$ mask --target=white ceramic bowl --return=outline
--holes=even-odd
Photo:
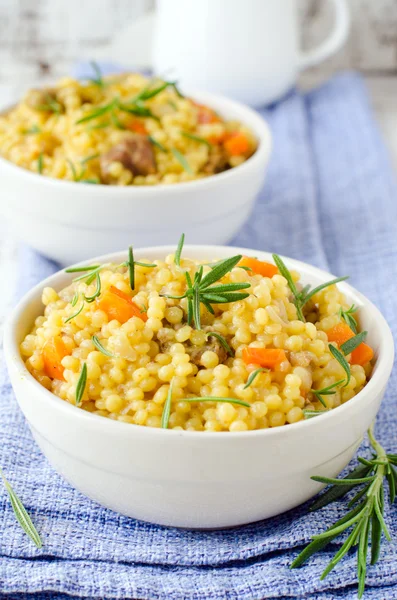
[[[19,167],[0,157],[0,179],[2,183],[2,207],[19,237],[40,252],[64,265],[89,258],[93,255],[112,252],[128,247],[132,240],[136,246],[171,244],[184,231],[191,243],[220,244],[229,242],[249,216],[256,197],[263,184],[271,150],[271,138],[268,126],[259,114],[239,103],[213,94],[191,92],[194,99],[213,108],[227,119],[236,119],[250,128],[258,139],[258,147],[255,153],[242,165],[219,174],[195,181],[170,185],[124,187],[76,183],[42,176]]]
[[[392,368],[394,349],[391,331],[379,310],[361,294],[345,283],[339,284],[349,301],[358,306],[361,326],[368,331],[368,341],[375,350],[376,362],[371,379],[363,390],[347,403],[324,415],[280,428],[234,433],[191,432],[157,429],[123,423],[90,414],[63,401],[45,389],[29,374],[19,353],[19,344],[31,328],[34,318],[42,313],[41,292],[45,284],[61,290],[70,280],[71,275],[59,271],[29,292],[15,309],[6,326],[5,335],[5,352],[8,368],[19,405],[27,419],[35,439],[55,469],[84,494],[115,511],[143,520],[171,526],[195,528],[214,528],[234,526],[266,518],[295,507],[318,492],[322,486],[310,479],[311,474],[334,477],[348,464],[377,412]],[[272,259],[268,253],[228,247],[185,246],[184,256],[208,260],[227,257],[239,252],[266,260]],[[301,272],[304,282],[315,285],[329,280],[332,276],[318,269],[294,260],[285,259],[288,266]],[[152,248],[136,251],[136,257],[160,258],[175,250],[175,246]],[[95,263],[113,261],[117,263],[125,260],[125,252],[93,259]]]

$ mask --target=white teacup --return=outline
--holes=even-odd
[[[183,87],[219,93],[254,106],[271,103],[279,98],[293,86],[300,71],[321,62],[337,51],[346,40],[350,21],[346,0],[326,0],[334,5],[335,20],[332,32],[318,47],[307,52],[301,52],[299,46],[300,38],[297,0],[157,0],[157,9],[131,24],[115,41],[110,57],[140,67],[148,67],[161,76],[177,79]]]

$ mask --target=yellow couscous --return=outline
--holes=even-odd
[[[289,271],[279,256],[273,255],[276,265],[240,255],[209,264],[183,258],[182,241],[176,253],[161,260],[135,262],[131,248],[126,263],[94,265],[75,270],[75,280],[60,292],[48,287],[43,290],[44,315],[37,317],[32,330],[21,343],[21,353],[31,374],[44,386],[63,400],[94,414],[127,423],[192,431],[233,432],[268,428],[291,424],[334,408],[348,401],[364,387],[371,372],[372,349],[364,342],[365,332],[358,334],[354,305],[350,307],[337,285],[330,282],[317,291],[301,287],[298,273]]]
[[[23,100],[0,118],[0,154],[8,160],[24,168],[49,177],[91,184],[142,185],[169,184],[193,180],[215,174],[237,166],[247,160],[256,150],[257,142],[252,132],[240,122],[226,121],[212,109],[182,95],[175,83],[130,73],[104,77],[97,71],[92,80],[80,81],[70,78],[61,79],[55,87],[29,91]]]

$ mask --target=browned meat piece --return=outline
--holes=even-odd
[[[134,175],[140,175],[144,176],[156,173],[156,165],[155,158],[151,143],[145,135],[137,134],[132,134],[121,142],[112,148],[105,154],[101,157],[100,162],[102,175],[105,181],[111,179],[109,168],[112,163],[119,162]]]
[[[43,89],[33,89],[29,90],[25,97],[25,103],[31,108],[35,110],[45,111],[48,110],[48,112],[61,112],[62,106],[56,98],[56,90],[49,88],[45,88]]]
[[[222,147],[215,146],[211,149],[209,158],[207,162],[203,168],[203,172],[207,174],[212,174],[219,173],[229,168],[228,163],[228,158]]]
[[[219,364],[224,363],[228,357],[226,350],[223,347],[217,339],[211,338],[211,341],[203,346],[199,347],[190,347],[186,348],[187,353],[189,353],[191,357],[191,362],[198,366],[202,366],[200,362],[202,356],[205,351],[210,351],[215,352],[218,356]]]

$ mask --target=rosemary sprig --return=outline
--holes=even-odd
[[[326,404],[322,396],[331,395],[332,395],[336,393],[336,388],[343,383],[344,383],[344,380],[340,380],[328,386],[319,390],[315,389],[311,389],[310,391],[323,406],[326,407]]]
[[[8,494],[15,517],[23,530],[30,538],[39,549],[42,548],[42,541],[30,517],[23,504],[4,475],[3,471],[0,468],[0,474],[2,478],[4,486]]]
[[[245,385],[243,389],[245,389],[249,387],[254,381],[259,374],[263,372],[269,372],[269,369],[267,368],[260,367],[252,372],[249,376]]]
[[[206,139],[202,137],[196,135],[189,132],[181,131],[181,135],[187,138],[197,142],[205,145],[208,147],[212,147],[212,144]]]
[[[110,103],[99,107],[93,111],[87,114],[83,117],[77,120],[75,124],[81,124],[90,121],[110,112],[118,106],[119,102],[118,98],[114,98]]]
[[[347,323],[354,333],[357,333],[357,324],[356,320],[353,315],[357,312],[358,308],[353,304],[352,304],[349,309],[345,310],[342,308],[340,308],[339,314],[342,319]]]
[[[171,151],[174,156],[181,165],[186,172],[192,175],[193,171],[190,166],[184,155],[178,150],[175,148],[171,148]]]
[[[75,401],[75,405],[80,407],[84,393],[86,387],[87,377],[87,365],[88,364],[84,363],[76,386]]]
[[[351,472],[343,479],[331,479],[320,477],[312,477],[312,479],[333,486],[325,492],[313,506],[312,509],[318,509],[342,497],[348,492],[357,487],[361,487],[348,505],[350,509],[344,517],[336,522],[321,534],[313,536],[311,543],[299,554],[292,564],[291,568],[298,567],[315,553],[323,548],[340,534],[351,528],[350,533],[339,550],[322,573],[321,579],[325,578],[328,574],[340,561],[352,547],[357,546],[358,597],[362,598],[365,586],[367,566],[367,556],[369,541],[371,535],[371,566],[378,561],[383,533],[389,542],[391,538],[384,520],[384,484],[388,481],[390,504],[394,502],[396,495],[397,472],[392,461],[375,438],[372,425],[368,432],[369,441],[375,453],[373,459],[359,459],[362,463]]]
[[[304,291],[307,289],[301,290],[305,293],[301,294],[301,301],[303,306],[315,295],[319,292],[328,287],[347,280],[350,276],[342,276],[329,281],[324,283],[309,291]]]
[[[43,173],[44,161],[44,156],[42,151],[39,155],[37,163],[37,169],[39,174],[41,174]]]
[[[182,233],[180,238],[178,244],[175,254],[174,261],[176,266],[180,268],[182,266],[180,265],[181,255],[185,239],[185,235],[186,234]]]
[[[362,331],[342,344],[340,347],[344,355],[347,355],[354,351],[365,339],[368,333],[367,331]]]
[[[242,300],[250,295],[239,290],[250,288],[250,283],[231,283],[227,284],[213,285],[233,269],[241,259],[241,254],[222,261],[208,273],[203,278],[203,266],[201,265],[195,274],[193,282],[188,272],[184,272],[187,284],[187,288],[184,294],[180,296],[175,296],[163,294],[164,297],[175,299],[187,298],[188,308],[188,324],[194,322],[196,329],[201,329],[200,304],[202,304],[214,315],[212,304],[216,304],[233,302]]]
[[[102,354],[111,358],[115,358],[115,355],[113,354],[104,347],[97,336],[93,334],[92,338],[91,338],[94,345]]]
[[[229,356],[234,357],[235,353],[226,340],[222,335],[217,332],[213,331],[209,331],[211,332],[206,332],[207,339],[210,336],[216,338],[220,343]]]

